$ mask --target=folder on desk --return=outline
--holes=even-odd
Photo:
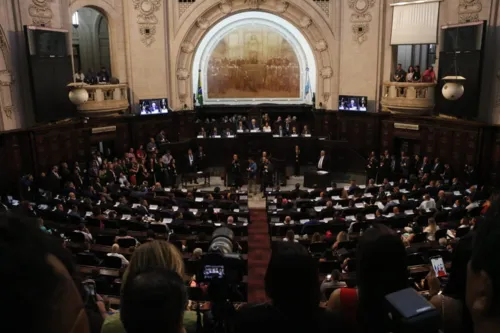
[[[121,220],[130,220],[131,216],[132,215],[127,214],[123,214],[125,215],[122,215]]]
[[[214,213],[220,213],[221,209],[219,208],[214,208]]]
[[[412,210],[405,210],[404,213],[406,215],[414,215],[414,211]]]
[[[175,212],[179,210],[177,209],[180,207],[176,206],[172,206],[172,210]]]
[[[237,212],[236,213],[240,212],[240,209],[234,209],[233,212]]]
[[[375,218],[375,214],[368,214],[364,216],[367,218],[365,219],[370,220],[374,220]]]
[[[320,206],[316,206],[315,208],[314,206],[314,210],[317,212],[322,212],[320,211],[324,208]]]
[[[120,203],[118,202],[116,202],[114,206],[114,207],[118,207]]]
[[[135,209],[139,207],[140,205],[138,203],[134,203],[133,205],[132,203],[132,208]]]
[[[341,200],[340,196],[332,196],[332,199],[335,200]]]
[[[379,201],[378,201],[374,204],[380,209],[384,209],[384,205]]]
[[[368,192],[369,193],[366,193],[362,196],[367,198],[371,198],[374,196],[372,194]]]
[[[85,217],[89,217],[92,216],[92,212],[91,211],[87,211],[85,214]]]
[[[149,209],[152,210],[158,210],[158,205],[149,205]]]
[[[301,219],[298,221],[302,224],[304,224],[310,221],[309,219]]]
[[[164,218],[163,221],[164,224],[169,224],[174,220],[171,218]]]
[[[459,191],[455,191],[452,193],[456,196],[462,196],[461,192]]]
[[[190,212],[194,214],[197,214],[198,210],[199,209],[191,208],[190,207],[189,212]]]
[[[201,197],[196,197],[195,200],[195,202],[203,202],[204,199]]]
[[[345,219],[347,221],[356,221],[356,219],[354,215],[350,215],[352,216],[346,216]]]
[[[215,226],[218,227],[222,226],[222,223],[214,223]]]
[[[355,207],[358,208],[364,208],[365,206],[366,205],[362,202],[360,203],[355,203]]]

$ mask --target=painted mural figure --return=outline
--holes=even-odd
[[[207,90],[208,98],[215,98],[219,99],[230,98],[300,98],[300,68],[297,56],[292,46],[278,31],[263,25],[250,25],[237,28],[229,33],[220,40],[209,58],[207,69]]]

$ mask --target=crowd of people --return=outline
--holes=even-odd
[[[74,74],[74,78],[75,82],[79,82],[89,84],[107,84],[111,83],[112,78],[109,73],[107,69],[103,66],[98,72],[94,72],[90,67],[86,73],[83,73],[82,69],[80,69]]]
[[[436,83],[436,74],[434,70],[433,66],[429,66],[422,74],[419,65],[414,66],[412,65],[409,66],[407,72],[403,69],[401,64],[398,64],[390,81],[399,82],[413,82]]]
[[[296,116],[289,115],[285,117],[278,116],[273,122],[268,114],[264,114],[260,120],[254,118],[248,119],[244,116],[239,115],[225,116],[218,121],[209,118],[196,120],[199,127],[197,137],[201,138],[216,137],[232,137],[238,133],[257,132],[271,133],[275,136],[283,137],[290,136],[311,136],[312,133],[308,125],[304,123],[302,127]]]

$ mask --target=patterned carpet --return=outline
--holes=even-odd
[[[264,288],[264,278],[271,251],[271,247],[267,219],[267,214],[265,209],[258,209],[252,208],[250,211],[250,220],[251,222],[248,227],[248,303],[258,303],[267,301]]]

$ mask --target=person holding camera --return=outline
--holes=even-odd
[[[348,287],[346,283],[342,281],[340,281],[341,277],[341,273],[338,269],[334,269],[331,274],[327,275],[325,279],[321,282],[320,290],[322,298],[323,301],[327,301],[326,300],[333,291],[339,288],[343,288]]]

